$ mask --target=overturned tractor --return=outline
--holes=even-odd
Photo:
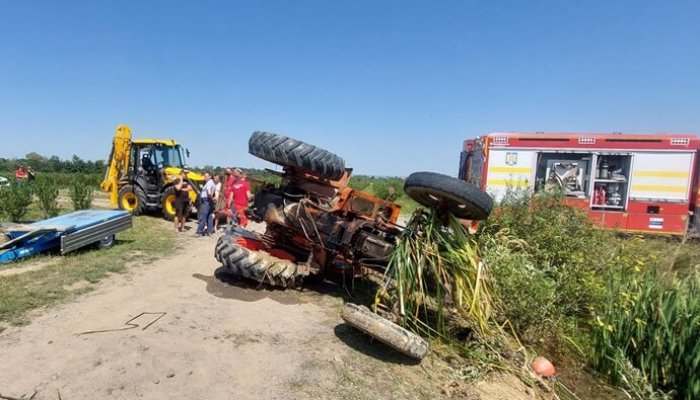
[[[356,275],[369,268],[383,272],[390,260],[396,240],[403,228],[396,223],[400,213],[400,205],[350,188],[348,184],[352,169],[346,168],[343,159],[333,153],[291,138],[264,132],[254,132],[249,141],[249,152],[253,155],[282,166],[281,185],[264,185],[255,196],[249,215],[252,220],[266,223],[265,234],[257,234],[241,229],[233,229],[219,239],[215,251],[215,256],[231,274],[272,286],[285,288],[301,285],[306,277],[332,271]],[[431,172],[415,172],[407,178],[404,189],[409,196],[424,206],[437,209],[462,219],[474,221],[485,219],[491,213],[492,199],[478,188],[459,179]],[[421,358],[420,349],[428,348],[419,344],[420,338],[400,333],[403,329],[370,313],[361,312],[355,307],[345,309],[343,315],[346,321],[413,357]],[[375,332],[382,329],[382,323],[386,323],[387,335]],[[404,344],[396,344],[396,338],[407,338]]]

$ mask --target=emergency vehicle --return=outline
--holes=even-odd
[[[562,190],[569,205],[585,209],[593,220],[602,227],[632,232],[683,235],[690,230],[696,232],[698,205],[698,155],[700,140],[697,136],[688,134],[520,133],[492,133],[465,141],[460,161],[459,177],[482,188],[493,196],[499,202],[511,187],[536,191],[554,189]]]

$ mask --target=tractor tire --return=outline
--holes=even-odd
[[[146,208],[146,203],[147,199],[145,193],[139,186],[135,186],[130,184],[126,184],[118,191],[118,204],[120,209],[131,212],[133,215],[137,216],[143,214]]]
[[[406,180],[404,186],[404,192],[414,200],[426,207],[434,208],[440,205],[444,207],[457,218],[477,221],[486,219],[492,211],[493,201],[491,197],[476,186],[459,179],[445,175],[431,172],[417,172],[410,175]]]
[[[427,342],[419,336],[372,312],[366,306],[360,306],[350,303],[346,303],[341,312],[341,317],[346,323],[408,356],[420,360],[426,355],[428,348]]]
[[[275,287],[284,288],[301,286],[303,278],[309,275],[309,270],[304,265],[295,263],[289,260],[285,260],[272,256],[263,250],[253,251],[243,246],[235,241],[236,236],[228,234],[219,238],[215,250],[215,258],[224,265],[231,274],[249,279]]]
[[[164,218],[169,221],[173,221],[176,216],[176,212],[175,201],[177,197],[173,186],[169,186],[161,195],[161,205],[162,213]]]
[[[328,151],[285,136],[264,132],[254,132],[249,139],[249,153],[259,158],[284,166],[298,168],[327,179],[336,180],[340,179],[345,171],[345,164],[342,158]]]

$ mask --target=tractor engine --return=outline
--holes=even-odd
[[[311,265],[319,270],[328,267],[350,268],[363,265],[383,269],[388,262],[394,248],[395,238],[399,232],[397,228],[386,220],[386,202],[366,195],[358,197],[356,192],[349,188],[339,188],[316,181],[288,171],[283,176],[283,183],[278,187],[267,185],[255,196],[251,218],[259,222],[263,221],[268,225],[263,239],[272,247],[278,248],[292,254],[297,262],[311,261]]]

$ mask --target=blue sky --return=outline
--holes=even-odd
[[[694,1],[310,1],[22,1],[0,0],[0,157],[21,156],[31,151],[67,158],[75,153],[85,159],[105,159],[115,126],[122,123],[130,125],[135,137],[173,137],[185,143],[192,153],[191,165],[272,166],[247,154],[247,141],[251,131],[264,130],[285,134],[331,150],[344,157],[357,174],[405,176],[414,171],[429,170],[456,175],[462,140],[495,131],[700,132],[700,2]]]

